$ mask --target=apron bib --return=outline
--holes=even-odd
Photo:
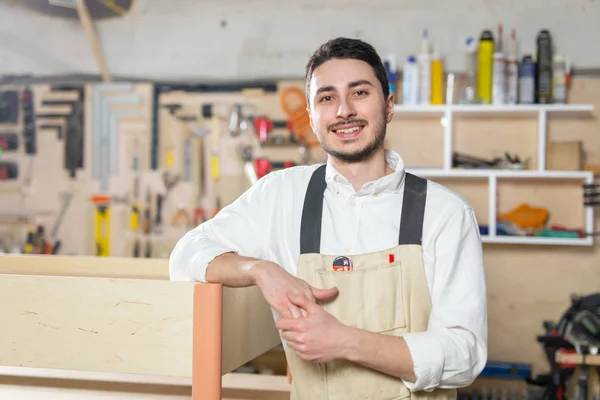
[[[338,287],[339,293],[335,300],[321,303],[322,307],[344,324],[380,334],[399,335],[408,332],[426,331],[431,310],[431,301],[424,271],[421,243],[427,180],[406,173],[400,232],[397,246],[384,251],[348,256],[320,255],[320,246],[323,196],[326,185],[324,164],[312,174],[305,198],[301,226],[301,250],[297,276],[316,288]],[[456,399],[456,391],[437,389],[431,392],[422,391],[413,393],[399,379],[344,360],[337,360],[326,363],[315,363],[300,359],[293,350],[286,347],[286,356],[292,378],[291,400],[392,400],[413,398],[426,399]]]

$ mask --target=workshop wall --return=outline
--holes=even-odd
[[[309,54],[322,42],[332,37],[341,35],[363,38],[373,43],[382,54],[396,54],[399,67],[410,53],[418,53],[423,29],[429,29],[429,35],[450,71],[464,68],[464,40],[471,35],[478,37],[483,28],[495,29],[502,22],[507,38],[511,29],[516,28],[521,54],[534,52],[535,35],[542,28],[549,29],[555,41],[557,52],[568,55],[575,69],[599,68],[600,64],[600,42],[591,39],[600,37],[600,3],[587,0],[530,0],[518,4],[523,9],[516,13],[514,1],[458,0],[450,2],[441,0],[372,1],[336,0],[318,5],[316,1],[300,0],[279,1],[275,0],[248,1],[188,0],[167,1],[135,0],[130,12],[121,18],[98,21],[97,28],[110,73],[118,77],[157,79],[239,78],[300,77]],[[43,16],[22,6],[18,0],[1,0],[0,7],[0,74],[98,74],[98,69],[87,38],[77,21]]]
[[[76,255],[95,254],[107,232],[97,229],[97,205],[92,200],[94,195],[110,195],[109,256],[134,256],[135,242],[139,242],[139,257],[167,258],[175,243],[194,223],[213,216],[218,208],[231,202],[251,184],[245,172],[244,149],[250,150],[253,157],[281,163],[290,161],[301,164],[325,161],[319,147],[308,149],[291,140],[286,126],[292,109],[303,108],[302,81],[282,81],[268,87],[216,93],[196,93],[173,89],[157,95],[158,122],[153,122],[154,84],[137,83],[125,88],[108,90],[102,100],[117,117],[115,131],[118,142],[105,153],[95,152],[91,146],[103,137],[94,126],[95,94],[94,84],[82,84],[84,111],[83,161],[73,177],[67,167],[66,138],[73,106],[60,105],[78,100],[76,86],[59,91],[46,84],[31,85],[36,116],[36,154],[26,155],[22,144],[17,152],[3,151],[0,161],[18,163],[19,172],[17,180],[3,181],[0,187],[0,234],[5,252],[15,247],[22,249],[29,229],[38,225],[44,226],[48,241],[60,240],[63,244],[58,253]],[[571,293],[588,293],[596,290],[600,277],[600,246],[588,247],[484,244],[489,306],[489,360],[532,363],[538,372],[548,368],[543,352],[534,339],[543,331],[543,319],[558,319],[568,305]],[[499,188],[499,212],[505,212],[524,202],[550,210],[550,222],[571,227],[580,227],[584,216],[580,183],[546,180],[509,181]],[[514,119],[455,121],[460,127],[456,150],[473,152],[481,157],[495,157],[507,150],[524,158],[535,154],[536,125],[534,116]],[[600,164],[600,97],[600,79],[575,78],[568,96],[573,103],[593,104],[596,110],[589,117],[549,119],[549,142],[581,141],[586,167]],[[442,130],[439,117],[421,117],[414,119],[398,117],[389,126],[386,145],[402,153],[408,166],[442,166]],[[484,179],[435,179],[457,191],[473,205],[480,223],[488,223],[488,190]],[[236,104],[244,115],[270,121],[269,140],[261,144],[254,134],[231,134],[231,120]],[[117,163],[104,188],[95,170],[103,155]],[[73,196],[54,238],[52,232],[67,195]],[[156,170],[152,168],[152,133],[154,124],[157,128]],[[489,147],[481,131],[490,132],[496,139],[497,147]],[[138,197],[134,196],[136,183],[134,155],[138,154],[139,187]],[[2,131],[22,132],[19,124],[0,124]],[[135,228],[130,224],[134,204],[141,211]],[[299,118],[295,123],[309,136],[308,129]],[[19,85],[4,85],[3,92]],[[150,217],[146,232],[146,208]],[[215,158],[218,172],[213,175]],[[600,221],[596,213],[596,227]]]
[[[463,38],[503,23],[506,31],[516,27],[521,53],[534,51],[534,37],[542,27],[551,30],[558,51],[567,54],[576,70],[600,67],[600,43],[589,39],[600,36],[600,3],[586,0],[534,0],[521,4],[528,11],[517,15],[512,1],[461,0],[453,2],[412,0],[401,2],[378,0],[368,6],[349,0],[329,2],[324,7],[305,0],[245,2],[137,0],[131,12],[119,19],[100,21],[97,25],[111,75],[143,80],[99,95],[91,82],[56,91],[48,84],[31,84],[36,120],[35,155],[3,150],[0,161],[18,164],[18,178],[0,184],[0,232],[3,250],[22,249],[29,229],[41,224],[51,244],[61,241],[60,255],[96,254],[99,247],[111,256],[167,258],[177,240],[198,221],[208,218],[251,185],[245,170],[245,151],[273,162],[313,163],[325,161],[319,148],[308,149],[289,139],[285,123],[291,116],[285,96],[302,90],[301,76],[308,55],[320,42],[337,35],[358,36],[375,44],[382,54],[393,53],[400,59],[419,51],[421,30],[427,27],[448,71],[463,69]],[[595,292],[600,278],[600,246],[587,247],[483,244],[489,296],[489,360],[532,363],[538,372],[548,369],[537,335],[543,333],[543,320],[556,320],[568,306],[570,294]],[[97,65],[78,20],[52,19],[26,10],[15,0],[0,0],[0,74],[98,74]],[[526,116],[516,118],[456,120],[455,149],[483,157],[502,156],[505,151],[536,162],[536,117]],[[580,182],[553,180],[504,181],[499,189],[499,211],[506,212],[524,202],[549,209],[551,223],[580,227],[584,216]],[[586,118],[550,118],[548,129],[550,142],[580,142],[585,154],[580,164],[600,166],[600,79],[575,73],[568,97],[570,103],[593,104],[596,110]],[[398,118],[389,125],[387,145],[401,153],[409,167],[442,167],[443,133],[439,117]],[[154,85],[143,79],[230,78],[265,78],[294,76],[269,88],[196,93],[173,89],[154,96]],[[489,191],[484,180],[436,179],[462,194],[474,207],[480,224],[488,224]],[[259,144],[254,136],[230,133],[231,118],[238,105],[244,114],[265,118],[265,124],[273,123],[270,142]],[[105,204],[92,201],[95,195],[111,196],[109,226],[94,219]],[[23,132],[23,121],[0,125],[2,132]],[[104,103],[104,126],[94,118],[99,103]],[[60,226],[53,232],[66,198],[69,202]],[[71,137],[68,132],[77,132],[77,123],[83,123],[83,137]],[[84,119],[74,118],[76,106],[83,106]],[[2,86],[1,90],[24,89],[16,83]],[[350,12],[342,20],[336,14],[341,8]],[[140,215],[132,220],[134,205]],[[103,186],[100,171],[108,175]],[[302,100],[297,98],[295,106],[302,109]],[[154,133],[159,140],[153,152]],[[68,169],[75,164],[75,177]],[[81,147],[71,145],[82,139]]]

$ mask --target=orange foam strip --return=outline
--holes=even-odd
[[[222,396],[222,318],[223,291],[221,284],[205,283],[196,283],[194,290],[193,342],[192,377],[192,400],[221,400]]]

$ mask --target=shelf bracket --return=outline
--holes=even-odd
[[[546,163],[547,131],[547,110],[541,108],[538,113],[538,139],[537,170],[541,172],[545,171],[546,167]]]
[[[493,175],[489,175],[488,196],[488,210],[489,214],[488,231],[488,236],[491,238],[495,238],[497,229],[497,213],[498,215],[497,206],[497,176]]]
[[[453,140],[453,114],[451,108],[447,107],[444,112],[442,119],[442,125],[444,129],[443,160],[443,169],[446,171],[450,171],[452,168]]]

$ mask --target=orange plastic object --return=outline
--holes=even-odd
[[[547,221],[549,213],[547,209],[536,207],[532,207],[527,204],[523,203],[513,210],[499,215],[499,219],[508,221],[521,228],[526,229],[542,229]]]
[[[92,196],[91,197],[91,201],[96,204],[99,204],[110,203],[111,199],[111,197],[107,195],[94,195]]]
[[[192,400],[222,400],[222,319],[223,289],[221,284],[207,283],[196,283],[194,289],[193,344],[192,375]]]
[[[280,104],[282,109],[288,117],[289,127],[297,137],[298,141],[309,147],[314,147],[319,145],[318,140],[312,131],[309,115],[306,109],[307,105],[304,92],[298,87],[288,87],[283,90],[280,99]]]

